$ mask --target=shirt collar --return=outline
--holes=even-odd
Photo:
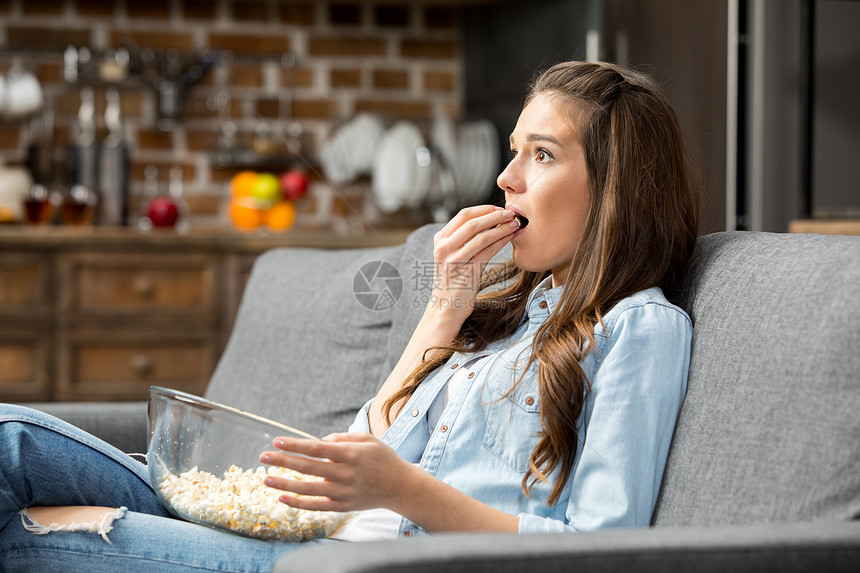
[[[564,286],[552,287],[552,276],[548,276],[538,284],[529,296],[528,304],[526,308],[529,319],[539,318],[544,319],[552,313],[558,305],[560,301]],[[541,302],[546,302],[545,307],[541,307]]]

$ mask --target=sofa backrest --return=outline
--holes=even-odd
[[[754,233],[723,233],[700,238],[682,303],[695,322],[688,394],[679,418],[653,523],[657,526],[857,517],[860,513],[860,238]],[[207,397],[274,418],[319,436],[346,428],[362,404],[373,395],[398,358],[422,312],[433,280],[432,240],[436,225],[416,230],[402,246],[378,249],[333,251],[279,248],[260,257],[250,277],[230,340],[207,390]],[[388,287],[390,298],[381,297]]]
[[[248,281],[230,338],[207,388],[207,398],[260,414],[319,436],[335,431],[345,431],[359,409],[375,392],[388,367],[387,347],[392,311],[386,302],[372,299],[374,293],[383,294],[385,277],[370,276],[367,286],[354,284],[360,269],[372,274],[387,265],[398,265],[402,247],[376,249],[328,250],[286,248],[269,251],[258,258]]]
[[[733,232],[711,235],[700,239],[687,281],[684,306],[695,322],[688,393],[678,420],[654,521],[657,526],[860,518],[860,237]]]

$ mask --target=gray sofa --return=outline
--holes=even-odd
[[[695,321],[688,395],[680,413],[652,528],[556,535],[474,534],[439,535],[387,542],[308,548],[276,564],[275,572],[339,571],[491,571],[495,573],[511,571],[860,571],[860,237],[750,233],[718,233],[700,239],[681,303]],[[393,248],[339,251],[281,249],[265,253],[255,265],[228,345],[207,390],[207,397],[270,416],[318,435],[345,429],[362,403],[373,394],[400,353],[420,315],[432,274],[432,226],[415,231],[404,246]],[[143,404],[56,405],[42,406],[132,452],[145,450],[146,418]],[[360,268],[370,278],[383,262],[398,270],[385,281],[355,279]],[[391,297],[375,298],[387,284]]]

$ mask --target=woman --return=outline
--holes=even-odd
[[[359,413],[349,432],[314,441],[279,438],[260,461],[327,478],[323,481],[301,482],[269,477],[266,484],[283,490],[281,501],[299,508],[359,512],[336,536],[353,541],[447,531],[575,531],[649,524],[675,421],[685,391],[691,333],[689,317],[667,300],[677,289],[696,239],[699,191],[677,121],[665,99],[646,77],[605,63],[566,62],[546,71],[531,89],[511,138],[511,160],[497,181],[506,196],[505,207],[479,206],[463,210],[435,236],[436,278],[428,306],[400,360],[375,397]],[[37,413],[11,408],[0,411],[0,445],[5,468],[0,475],[0,543],[6,567],[73,563],[81,568],[267,570],[278,557],[302,545],[251,540],[166,518],[139,465],[88,436]],[[50,521],[94,523],[103,518],[111,525],[110,546],[93,533],[54,533],[36,537],[23,528],[22,521],[35,531]],[[513,261],[482,276],[488,261],[510,242]],[[90,473],[107,476],[90,491],[75,491]]]

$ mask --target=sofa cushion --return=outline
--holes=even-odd
[[[693,348],[687,396],[678,421],[654,520],[655,525],[697,525],[819,519],[848,519],[860,516],[860,286],[860,237],[847,237],[736,232],[715,234],[700,239],[686,288],[685,305],[694,322]]]
[[[285,248],[269,251],[257,259],[246,287],[231,337],[207,389],[208,398],[269,417],[316,435],[345,430],[352,421],[356,412],[375,392],[386,372],[388,332],[391,324],[391,306],[382,300],[374,310],[371,298],[362,300],[356,296],[356,273],[368,262],[370,271],[383,261],[392,266],[399,260],[401,247],[331,251],[312,249]],[[371,285],[371,294],[383,284],[377,281]]]

